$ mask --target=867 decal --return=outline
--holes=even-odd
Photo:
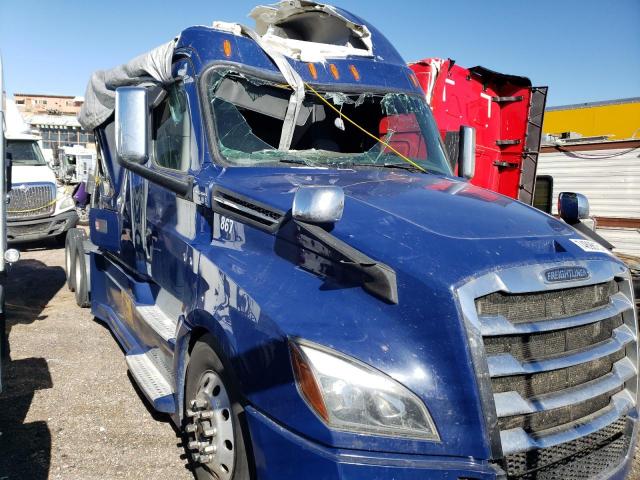
[[[230,236],[233,232],[234,226],[234,220],[231,219],[227,217],[220,215],[220,225],[219,223],[220,230]]]

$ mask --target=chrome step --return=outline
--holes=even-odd
[[[144,305],[142,306],[137,306],[136,309],[140,317],[162,338],[166,341],[175,343],[177,323],[177,319],[173,319],[165,314],[157,305]]]
[[[126,355],[126,361],[129,369],[136,382],[147,398],[153,405],[156,410],[161,412],[174,413],[175,411],[174,389],[175,381],[173,373],[170,366],[166,364],[163,358],[163,354],[157,349],[151,349],[145,352],[137,352]]]

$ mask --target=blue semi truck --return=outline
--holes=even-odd
[[[115,69],[96,72],[89,83],[80,122],[96,134],[98,153],[88,235],[76,228],[67,236],[66,269],[78,303],[109,325],[125,352],[129,370],[155,411],[168,413],[180,430],[197,479],[233,479],[623,479],[629,469],[637,432],[637,323],[629,270],[605,249],[562,222],[514,200],[473,186],[464,178],[456,178],[416,78],[387,39],[369,23],[341,9],[312,2],[295,0],[253,10],[256,28],[222,22],[185,29],[176,39]],[[458,171],[468,178],[473,174],[473,129],[461,130]],[[582,215],[575,202],[564,209]]]

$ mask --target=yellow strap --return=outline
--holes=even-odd
[[[305,86],[340,116],[367,135],[383,145],[393,152],[403,160],[425,173],[428,173],[425,169],[415,162],[399,152],[393,147],[383,140],[367,131],[367,130],[345,115],[326,99],[313,88],[312,86],[305,82]]]
[[[40,210],[48,207],[56,203],[57,199],[55,199],[37,208],[22,210],[7,210],[7,213],[28,213]]]

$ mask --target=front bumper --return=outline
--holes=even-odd
[[[496,471],[488,462],[475,461],[467,458],[425,456],[419,455],[384,454],[358,450],[349,450],[329,448],[301,437],[276,423],[252,407],[247,407],[245,411],[251,435],[252,447],[256,465],[257,477],[261,480],[286,480],[290,479],[321,480],[392,480],[455,480],[459,479],[478,480],[494,480],[498,478]]]
[[[73,209],[54,216],[41,218],[7,222],[7,235],[8,243],[18,243],[39,240],[59,235],[76,226],[78,219],[75,209]]]
[[[247,407],[245,411],[251,437],[251,441],[257,476],[261,480],[283,480],[304,478],[306,480],[427,480],[507,480],[506,476],[500,468],[488,462],[452,456],[446,457],[374,453],[363,450],[353,450],[335,449],[321,445],[300,436],[276,423],[252,407]],[[591,478],[595,480],[622,480],[626,478],[633,460],[638,432],[638,422],[630,417],[627,428],[627,434],[631,436],[630,447],[623,459]],[[556,478],[552,476],[543,478]]]

